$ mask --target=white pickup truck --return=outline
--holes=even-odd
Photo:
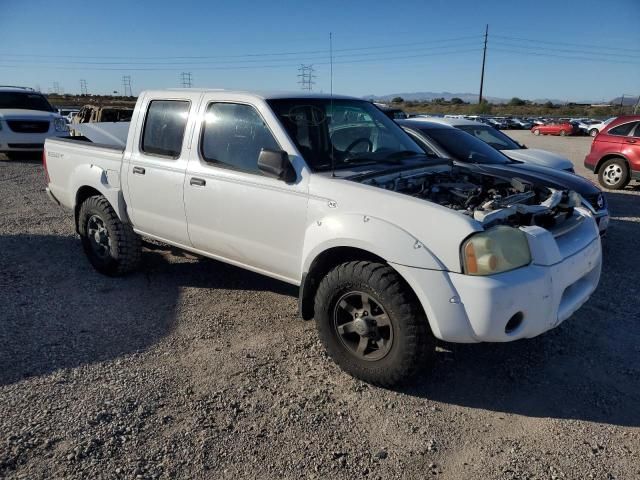
[[[426,355],[434,350],[435,338],[452,342],[504,342],[536,336],[562,323],[586,302],[598,284],[601,267],[601,245],[597,225],[575,193],[468,170],[445,159],[430,157],[398,126],[370,102],[343,96],[253,93],[217,90],[190,89],[142,92],[138,100],[124,147],[91,143],[82,137],[46,140],[44,160],[50,198],[73,212],[84,250],[95,269],[112,276],[134,271],[141,257],[141,235],[300,286],[299,303],[302,318],[315,318],[320,338],[331,356],[344,370],[368,382],[388,386],[404,380],[423,366]]]

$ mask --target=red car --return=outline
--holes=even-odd
[[[617,190],[624,188],[632,179],[640,181],[640,115],[633,116],[621,116],[607,125],[594,139],[590,153],[585,157],[584,166],[598,175],[599,182],[604,188]]]
[[[562,136],[571,135],[577,133],[578,128],[571,123],[559,121],[552,121],[546,123],[542,125],[535,125],[530,131],[535,135],[539,135],[543,134],[550,135],[558,135]]]

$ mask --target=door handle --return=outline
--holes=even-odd
[[[626,140],[627,143],[629,143],[633,144],[637,142],[638,141],[631,139]]]
[[[192,177],[190,180],[190,185],[202,187],[206,185],[206,181],[204,179]]]
[[[132,173],[135,174],[144,175],[145,173],[145,168],[135,166],[137,167],[133,167]]]

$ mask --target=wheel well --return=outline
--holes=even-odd
[[[78,216],[80,208],[86,199],[93,196],[97,196],[102,195],[99,191],[92,187],[88,186],[82,186],[78,191],[76,195],[76,199],[74,209],[74,217],[76,229],[78,233]]]
[[[303,319],[308,320],[314,318],[314,307],[315,295],[319,284],[326,274],[337,265],[350,261],[365,260],[379,262],[385,264],[387,263],[384,259],[372,253],[362,249],[351,247],[335,247],[324,251],[315,258],[309,268],[308,272],[304,272],[299,294],[299,311]]]
[[[629,163],[627,159],[623,156],[618,154],[608,154],[601,158],[595,168],[594,171],[595,174],[598,174],[601,167],[605,162],[611,159],[617,158],[622,159],[625,163],[628,169],[629,169]]]

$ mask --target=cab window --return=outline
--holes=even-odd
[[[610,135],[625,136],[629,135],[634,128],[640,122],[630,122],[623,124],[619,125],[611,129],[607,133]]]
[[[226,103],[211,103],[206,111],[200,146],[202,158],[206,161],[220,166],[252,173],[261,174],[258,168],[258,157],[262,149],[280,150],[280,147],[258,112],[251,106],[242,104]]]

